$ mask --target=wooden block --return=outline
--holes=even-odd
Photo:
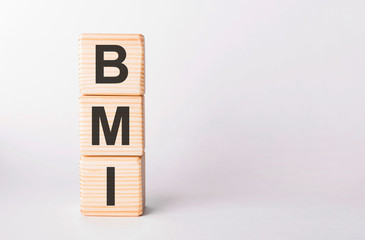
[[[82,95],[144,95],[144,39],[143,35],[137,34],[81,34],[79,40],[79,75],[80,91]]]
[[[144,152],[144,113],[143,109],[144,101],[143,96],[80,96],[80,146],[81,154],[90,156],[95,155],[134,156],[142,156]]]
[[[94,216],[139,216],[143,213],[144,203],[144,156],[140,157],[110,157],[104,156],[100,157],[94,156],[82,156],[80,160],[80,191],[81,211],[83,215]]]

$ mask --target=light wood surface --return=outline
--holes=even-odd
[[[79,77],[80,91],[82,95],[144,95],[144,74],[145,70],[144,59],[144,39],[143,35],[137,34],[82,34],[79,38]],[[116,84],[96,84],[95,69],[95,62],[96,57],[95,53],[96,45],[118,45],[124,48],[126,52],[126,59],[122,62],[128,69],[128,77],[124,82]],[[105,76],[115,76],[119,74],[119,69],[115,67],[105,67]],[[117,57],[117,53],[113,52],[105,52],[104,57],[107,60],[115,60]]]
[[[108,155],[131,156],[141,156],[144,152],[144,132],[143,109],[143,96],[80,96],[80,149],[82,155]],[[92,107],[99,106],[104,107],[109,126],[112,127],[117,107],[120,106],[128,106],[130,109],[129,123],[130,131],[129,129],[130,145],[122,145],[122,130],[121,132],[122,123],[121,122],[115,144],[116,145],[106,145],[103,129],[100,125],[99,133],[100,145],[92,145]]]
[[[80,196],[81,210],[82,214],[89,216],[138,216],[143,213],[144,199],[144,180],[142,172],[144,168],[144,156],[124,157],[92,156],[81,156],[80,163]],[[107,167],[115,167],[115,206],[107,206]]]

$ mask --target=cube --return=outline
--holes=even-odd
[[[140,157],[136,156],[132,157],[119,157],[97,156],[82,156],[80,160],[80,193],[81,211],[83,215],[92,216],[139,216],[143,213],[144,203],[144,156]]]
[[[80,124],[80,150],[82,155],[93,156],[105,156],[109,155],[118,156],[142,156],[144,152],[144,109],[143,111],[144,100],[143,96],[80,96],[80,114],[79,118]]]
[[[143,35],[137,34],[81,34],[79,38],[79,77],[80,91],[82,95],[144,95],[144,39]]]

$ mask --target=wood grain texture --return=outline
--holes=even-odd
[[[82,95],[144,95],[145,64],[144,59],[144,39],[143,35],[137,34],[82,34],[79,38],[79,77],[80,91]],[[96,84],[95,73],[95,45],[118,45],[123,47],[126,51],[127,56],[123,63],[128,69],[128,76],[126,80],[121,83],[115,84]],[[119,73],[119,69],[115,67],[105,67],[105,76],[117,76]],[[113,52],[106,52],[104,55],[105,60],[115,60],[117,57],[117,53]]]
[[[144,203],[144,179],[143,175],[144,163],[144,156],[140,157],[119,157],[97,156],[82,156],[80,160],[80,205],[82,214],[89,216],[139,216],[143,213]],[[115,206],[107,206],[107,167],[115,167]]]
[[[144,100],[143,96],[80,96],[80,114],[79,119],[80,123],[80,148],[81,154],[90,156],[97,155],[132,156],[142,156],[144,152],[144,106]],[[122,145],[122,130],[121,132],[122,122],[118,132],[115,145],[107,145],[105,139],[103,129],[100,125],[99,137],[100,141],[100,145],[92,145],[92,108],[97,106],[104,107],[110,129],[112,127],[117,107],[123,106],[127,106],[130,108],[129,125],[130,130],[129,131],[130,141],[129,145]]]

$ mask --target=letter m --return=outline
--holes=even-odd
[[[122,122],[122,140],[121,145],[129,145],[129,107],[117,107],[116,113],[114,119],[111,130],[110,129],[105,111],[104,107],[96,107],[92,107],[92,145],[100,145],[100,131],[99,127],[101,122],[107,146],[108,145],[115,145],[116,139],[118,134],[118,130],[121,122]]]

